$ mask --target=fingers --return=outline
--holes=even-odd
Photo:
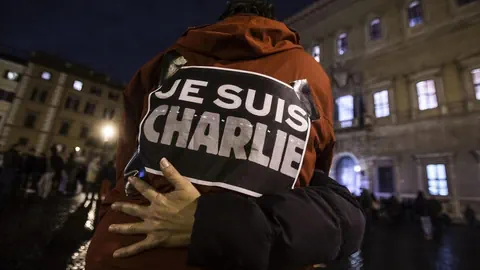
[[[148,184],[142,180],[138,178],[134,177],[129,177],[128,180],[142,195],[150,201],[152,201],[157,197],[158,193],[158,192],[154,191],[156,190]]]
[[[150,232],[151,230],[150,226],[146,223],[145,222],[141,222],[139,223],[119,224],[113,224],[109,226],[109,232],[112,232],[116,233],[129,235],[142,234],[146,234]]]
[[[183,233],[184,234],[179,234],[169,235],[169,236],[166,240],[159,243],[159,245],[164,247],[171,248],[186,247],[190,244],[191,238],[191,234]]]
[[[166,158],[162,158],[160,162],[160,167],[165,178],[175,186],[176,190],[188,188],[192,186],[193,186],[189,181],[178,172],[175,168]]]
[[[147,237],[147,238],[139,242],[121,249],[116,250],[113,255],[114,258],[123,258],[132,256],[142,252],[156,247],[163,239],[155,239],[152,237]]]
[[[111,206],[113,210],[120,211],[126,214],[144,219],[148,217],[148,206],[143,206],[134,204],[126,203],[115,203]]]

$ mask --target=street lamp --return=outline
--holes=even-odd
[[[107,148],[107,142],[114,136],[115,132],[115,130],[113,126],[109,124],[106,124],[102,129],[103,141],[104,139],[103,146],[103,155],[105,159],[107,156],[107,151],[106,146]]]
[[[107,125],[103,127],[102,132],[103,137],[104,141],[104,142],[108,142],[108,140],[112,138],[114,135],[115,131],[112,125]]]

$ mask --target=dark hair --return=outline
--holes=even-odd
[[[228,2],[227,3],[227,7],[219,19],[222,20],[228,17],[238,14],[251,14],[260,16],[265,17],[271,19],[275,19],[274,12],[274,7],[272,3],[270,3],[266,0],[233,0]]]

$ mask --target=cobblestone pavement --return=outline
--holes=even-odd
[[[92,233],[96,204],[93,200],[85,200],[85,195],[79,195],[73,198],[57,197],[47,201],[41,201],[35,200],[22,203],[0,217],[0,270],[34,270],[38,269],[59,270],[79,270],[84,269],[84,259]],[[418,270],[476,270],[480,269],[480,229],[472,229],[462,226],[452,226],[446,230],[440,239],[429,241],[424,240],[417,226],[410,225],[396,228],[378,228],[366,236],[362,255],[364,264],[362,269],[373,270]]]

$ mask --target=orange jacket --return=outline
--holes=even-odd
[[[328,173],[331,164],[334,135],[332,124],[332,95],[329,80],[323,69],[299,44],[299,36],[283,23],[258,16],[237,15],[211,25],[189,29],[169,50],[174,49],[188,60],[187,65],[203,65],[245,70],[265,74],[287,83],[300,79],[307,79],[312,91],[313,98],[320,118],[313,122],[301,171],[297,186],[308,186],[313,175],[315,168]],[[111,256],[115,250],[142,240],[143,236],[127,236],[108,233],[108,226],[113,223],[125,223],[138,222],[136,218],[112,211],[109,206],[115,201],[126,201],[144,204],[148,203],[141,197],[126,197],[124,191],[123,170],[137,146],[137,138],[139,123],[147,111],[147,96],[157,86],[160,72],[159,68],[163,53],[159,54],[140,69],[135,75],[124,92],[124,121],[119,136],[117,156],[117,186],[101,206],[101,219],[91,243],[87,258],[87,270],[112,269],[155,269],[176,270],[197,269],[186,265],[188,249],[167,249],[159,248],[128,259],[115,259]],[[150,183],[161,192],[167,192],[172,189],[162,178],[148,175]],[[208,193],[212,188],[198,187],[202,193]]]

